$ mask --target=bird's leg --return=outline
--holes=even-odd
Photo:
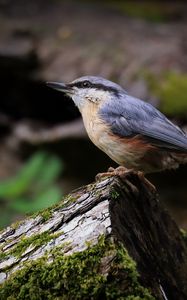
[[[98,173],[95,178],[97,180],[99,180],[105,177],[113,176],[117,176],[122,177],[127,174],[132,172],[133,171],[132,169],[128,169],[122,166],[117,167],[116,169],[112,167],[109,168],[107,172],[102,173]]]
[[[155,192],[156,190],[155,186],[148,180],[146,179],[143,172],[139,171],[138,170],[138,175],[141,180],[144,181],[144,182],[149,188],[152,192]]]
[[[144,176],[144,173],[140,171],[136,171],[132,169],[128,169],[122,166],[120,166],[116,168],[116,169],[112,167],[109,168],[107,172],[102,173],[98,173],[95,178],[96,180],[97,181],[103,179],[104,177],[117,176],[121,178],[122,180],[126,178],[126,176],[130,175],[131,174],[136,173],[140,179],[140,180],[144,182],[152,192],[154,192],[156,191],[155,186],[150,183]]]

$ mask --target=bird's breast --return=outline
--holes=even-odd
[[[107,124],[103,121],[101,119],[98,115],[98,110],[97,106],[93,103],[88,103],[90,104],[85,105],[82,111],[82,115],[84,124],[89,137],[95,145],[103,150],[103,144],[102,139],[104,139],[106,135],[107,136],[109,132],[109,128]]]
[[[135,157],[133,152],[129,144],[121,141],[118,136],[115,135],[111,133],[110,127],[106,122],[102,120],[100,116],[98,114],[98,110],[96,105],[91,104],[84,107],[82,111],[82,115],[84,124],[89,137],[94,144],[103,151],[111,158],[116,162],[121,165],[131,165],[134,160]],[[141,154],[139,153],[138,157]]]

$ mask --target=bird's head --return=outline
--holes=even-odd
[[[109,101],[112,97],[116,96],[117,97],[120,93],[125,91],[117,84],[112,82],[101,77],[91,76],[85,76],[77,79],[69,83],[52,82],[48,82],[47,85],[66,94],[68,96],[73,100],[75,104],[79,109],[81,112],[85,105],[90,103],[94,103],[94,105],[98,105],[102,103],[102,102]]]

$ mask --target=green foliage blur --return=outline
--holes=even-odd
[[[22,216],[29,213],[33,213],[50,206],[56,203],[61,200],[62,193],[56,182],[63,168],[62,164],[59,158],[53,155],[43,152],[37,152],[31,157],[19,171],[18,174],[11,178],[4,181],[0,182],[0,204],[1,208],[0,227],[1,228],[8,225],[11,221],[15,220],[17,216]]]
[[[181,117],[186,117],[187,119],[187,75],[185,74],[178,74],[173,72],[168,74],[167,75],[161,86],[160,91],[158,91],[158,95],[159,95],[162,102],[161,105],[162,110],[169,115],[177,115]]]
[[[104,0],[107,5],[116,9],[130,17],[135,18],[137,18],[152,22],[166,22],[177,18],[177,19],[181,17],[181,10],[180,5],[177,5],[177,2],[173,4],[174,3],[170,3],[166,2],[154,0],[154,1],[143,0],[141,1],[135,0],[137,1],[115,0]]]
[[[162,111],[164,113],[172,117],[178,117],[186,120],[187,118],[187,97],[186,99],[187,91],[187,75],[185,72],[184,74],[175,72],[168,72],[170,73],[163,74],[159,78],[155,76],[152,74],[147,74],[146,73],[145,78],[152,93],[156,95],[160,101],[160,105],[159,107]]]

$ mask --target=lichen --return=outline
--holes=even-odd
[[[166,114],[170,116],[178,116],[183,118],[187,116],[187,74],[181,74],[173,72],[168,72],[170,73],[163,74],[158,77],[160,78],[158,78],[152,74],[148,74],[148,73],[145,74],[145,78],[148,84],[148,86],[151,92],[157,96],[160,101],[160,106],[159,108]]]
[[[25,263],[24,268],[11,275],[0,288],[0,300],[11,299],[30,299],[34,300],[47,299],[65,300],[66,299],[84,300],[89,299],[106,299],[110,300],[115,299],[137,299],[152,300],[154,299],[146,288],[140,285],[135,262],[129,256],[127,252],[120,243],[114,243],[112,239],[101,236],[97,244],[93,246],[90,245],[86,250],[67,256],[63,255],[62,247],[55,247],[53,251],[36,261]],[[103,259],[110,256],[114,257],[110,266],[108,273],[102,271],[102,265]],[[49,256],[54,259],[49,264]]]

